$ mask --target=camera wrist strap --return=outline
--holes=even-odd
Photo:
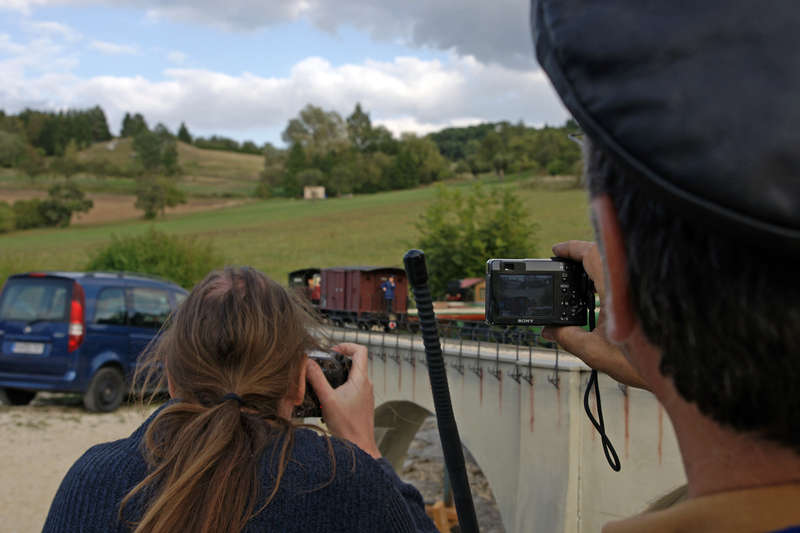
[[[602,409],[598,380],[598,371],[592,368],[590,376],[584,395],[584,405],[585,411],[590,421],[600,435],[605,456],[611,469],[616,472],[620,471],[621,465],[618,455],[606,433]],[[590,289],[588,296],[589,331],[594,331],[596,326],[595,305],[595,298],[594,291]],[[590,408],[589,399],[592,388],[594,390],[597,414],[597,418],[595,418]]]

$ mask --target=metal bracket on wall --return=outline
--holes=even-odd
[[[492,375],[498,380],[502,380],[502,372],[500,368],[499,361],[499,355],[500,343],[496,341],[496,352],[495,367],[488,372]]]
[[[470,368],[471,371],[481,378],[483,377],[483,369],[481,366],[480,348],[481,344],[480,340],[478,338],[477,345],[477,361],[476,366]]]
[[[463,375],[464,371],[464,366],[462,362],[463,350],[463,339],[460,339],[459,346],[459,352],[456,364],[450,364],[455,369],[461,374]]]
[[[527,374],[522,377],[529,383],[529,385],[533,385],[532,361],[532,351],[533,347],[532,344],[529,344],[529,359],[527,369]]]
[[[509,372],[509,376],[515,381],[519,384],[522,375],[519,364],[520,336],[518,334],[516,345],[516,352],[515,363],[513,371]]]
[[[554,374],[548,376],[548,381],[552,384],[558,389],[560,384],[559,369],[559,351],[557,343],[555,346],[556,354],[554,370]]]

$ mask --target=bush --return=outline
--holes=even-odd
[[[48,221],[43,212],[43,201],[39,199],[32,199],[30,200],[18,200],[13,204],[14,222],[16,229],[28,229],[47,226]]]
[[[215,250],[210,242],[199,242],[193,238],[183,238],[168,235],[151,227],[144,235],[133,237],[118,237],[113,234],[111,243],[97,253],[86,266],[86,270],[105,271],[129,271],[161,276],[189,289],[202,279],[211,269],[221,267],[224,260]]]
[[[267,199],[272,196],[272,191],[270,185],[263,180],[259,180],[259,182],[253,194],[256,198]]]
[[[12,231],[15,229],[15,217],[13,208],[6,202],[0,201],[0,233],[4,233]]]
[[[74,212],[88,212],[93,206],[93,201],[86,198],[84,194],[76,184],[69,182],[57,184],[50,188],[47,199],[17,200],[13,206],[13,212],[14,228],[19,229],[27,229],[50,226],[67,227]]]
[[[82,190],[75,183],[69,182],[54,185],[49,190],[49,195],[47,200],[43,201],[40,207],[43,215],[48,221],[47,225],[64,227],[69,226],[73,213],[88,212],[93,206],[93,201],[86,198]]]
[[[533,257],[536,226],[528,221],[528,214],[512,188],[491,187],[488,191],[479,185],[474,185],[468,195],[463,195],[460,191],[439,186],[435,200],[426,211],[417,227],[420,233],[418,247],[426,252],[431,292],[436,298],[444,295],[449,280],[484,276],[487,259],[500,257],[513,258]]]
[[[136,200],[135,205],[136,208],[144,211],[144,215],[146,219],[154,219],[159,213],[164,215],[166,207],[173,207],[187,202],[185,194],[176,187],[170,180],[160,177],[142,177],[137,180]]]
[[[0,166],[5,167],[13,167],[19,165],[25,155],[25,150],[26,144],[21,135],[0,130]]]

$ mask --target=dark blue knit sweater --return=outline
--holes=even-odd
[[[425,514],[424,503],[418,491],[412,486],[402,482],[385,459],[375,460],[357,447],[332,438],[336,464],[336,473],[333,483],[314,491],[330,479],[331,461],[326,440],[310,430],[298,429],[288,464],[276,495],[266,508],[249,522],[245,532],[254,532],[436,532],[435,526]],[[154,414],[128,438],[92,447],[73,465],[62,482],[51,506],[43,531],[93,533],[129,532],[130,528],[118,521],[119,504],[128,491],[145,477],[148,468],[140,449],[144,433]],[[125,508],[125,518],[138,519],[143,515],[142,504],[135,497]],[[265,495],[271,492],[269,462],[265,459],[261,475]]]

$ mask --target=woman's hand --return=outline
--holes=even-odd
[[[368,376],[368,352],[365,346],[352,343],[343,343],[333,347],[333,350],[352,358],[352,365],[347,382],[335,389],[331,387],[318,364],[310,358],[307,363],[307,378],[318,397],[327,426],[334,436],[348,440],[376,459],[381,457],[374,435],[374,403],[373,386]]]
[[[605,316],[603,306],[605,300],[604,275],[602,261],[597,244],[580,240],[556,244],[553,248],[554,255],[582,262],[585,270],[594,284],[600,299],[600,308],[596,330],[589,332],[578,326],[548,327],[543,329],[542,336],[559,344],[568,351],[581,359],[592,368],[605,373],[621,383],[639,388],[648,389],[647,384],[626,358],[619,347],[613,344],[607,339],[605,331]]]

